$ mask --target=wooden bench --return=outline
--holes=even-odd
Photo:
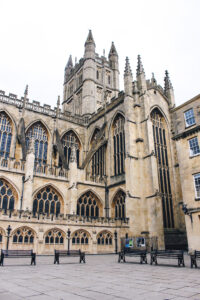
[[[81,250],[69,250],[71,251],[65,250],[55,250],[54,260],[54,264],[59,264],[59,258],[62,257],[66,257],[64,256],[71,257],[69,256],[74,257],[78,256],[80,257],[80,261],[78,262],[82,263],[81,262],[85,263],[85,252],[81,252]]]
[[[151,266],[154,262],[157,266],[157,258],[172,259],[178,259],[178,266],[179,266],[183,265],[181,266],[185,267],[184,260],[184,252],[181,250],[153,250],[155,251],[151,251]]]
[[[131,257],[133,256],[140,257],[140,263],[142,264],[143,262],[147,264],[147,252],[146,250],[136,249],[128,248],[124,248],[123,251],[122,251],[119,253],[119,257],[118,262],[120,263],[121,261],[126,262],[125,257],[127,256],[131,256]]]
[[[196,251],[195,249],[194,254],[190,254],[191,262],[191,267],[192,269],[194,264],[195,268],[197,268],[197,260],[200,259],[200,251]]]
[[[1,255],[0,262],[0,266],[3,266],[4,260],[6,258],[12,258],[23,257],[21,258],[27,257],[31,257],[31,265],[36,265],[36,254],[32,252],[34,251],[32,250],[5,250],[1,249]]]

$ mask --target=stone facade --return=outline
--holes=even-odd
[[[29,102],[27,88],[23,97],[19,100],[16,95],[0,92],[0,124],[1,128],[0,147],[0,198],[0,241],[2,249],[6,247],[8,225],[12,227],[9,247],[13,249],[19,248],[33,248],[39,254],[53,253],[55,248],[67,249],[69,231],[70,229],[70,247],[92,253],[114,252],[116,237],[119,245],[121,237],[130,236],[157,237],[159,248],[185,247],[185,222],[181,203],[182,193],[176,146],[177,142],[174,138],[174,117],[175,109],[173,89],[167,72],[166,71],[164,89],[158,85],[154,76],[146,81],[143,65],[139,56],[136,79],[133,78],[128,58],[126,60],[124,76],[124,91],[119,92],[118,54],[113,43],[108,58],[98,56],[95,52],[95,43],[90,30],[85,45],[84,57],[73,66],[71,55],[65,69],[63,102],[61,111],[59,97],[54,110],[48,105],[41,106],[37,101]]]
[[[199,188],[200,180],[200,150],[199,146],[200,136],[200,94],[192,99],[186,102],[173,110],[174,135],[173,138],[176,142],[178,161],[176,167],[180,175],[182,193],[183,209],[185,214],[185,218],[188,241],[188,247],[190,251],[196,250],[200,250],[200,187]]]

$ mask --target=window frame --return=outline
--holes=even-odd
[[[195,193],[195,198],[196,200],[200,200],[200,190],[199,192],[199,196],[197,195],[197,191],[195,179],[196,175],[197,177],[198,175],[200,180],[200,171],[199,173],[193,174],[194,185]],[[200,183],[199,186],[200,188]]]
[[[200,155],[200,150],[198,138],[196,135],[195,137],[188,139],[189,149],[190,157],[192,157]],[[192,153],[193,149],[192,151],[190,143],[193,139],[194,141],[196,138],[197,144],[196,148],[198,145],[199,152],[194,154]]]
[[[193,108],[191,108],[189,109],[184,112],[184,116],[186,128],[187,128],[196,124],[194,112]],[[188,124],[187,120],[189,119],[186,117],[186,113],[190,111],[192,111],[194,120],[194,123],[190,124]],[[190,119],[193,117],[188,118]]]

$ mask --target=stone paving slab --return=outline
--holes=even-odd
[[[4,267],[0,267],[0,300],[16,300],[20,299],[35,300],[46,300],[48,299],[63,300],[67,299],[72,300],[88,299],[101,300],[125,299],[130,300],[134,299],[145,300],[192,299],[200,300],[200,268],[196,269],[191,269],[189,256],[185,255],[186,268],[178,267],[176,260],[169,260],[157,261],[161,265],[153,266],[147,264],[139,265],[139,259],[135,258],[128,258],[126,263],[117,263],[118,257],[115,255],[88,255],[86,258],[86,264],[79,264],[77,258],[62,258],[60,265],[53,265],[53,256],[37,256],[37,266],[30,266],[30,260],[21,258],[17,259],[5,259],[5,263]]]

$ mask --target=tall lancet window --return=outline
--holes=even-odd
[[[168,157],[168,133],[166,121],[161,113],[158,109],[154,109],[151,114],[151,118],[153,126],[153,132],[155,152],[157,160],[158,171],[159,181],[159,185],[160,191],[162,195],[162,200],[163,218],[164,228],[173,228],[174,226],[173,206],[172,195],[170,180],[169,158]]]
[[[12,134],[12,127],[10,118],[8,117],[6,113],[2,112],[0,112],[0,156],[5,158],[6,159],[9,157],[11,144]]]
[[[105,157],[106,155],[106,146],[105,144],[101,146],[94,154],[91,161],[91,172],[92,176],[100,176],[101,179],[106,173]],[[96,128],[93,135],[91,142],[91,148],[93,143],[98,142],[98,134],[100,130]]]
[[[71,154],[71,150],[73,146],[75,146],[76,152],[77,167],[79,167],[80,161],[80,145],[81,145],[79,140],[75,133],[71,130],[70,130],[63,136],[61,140],[63,145],[64,150],[64,154],[66,161],[67,159],[67,164],[69,164],[69,162]],[[62,161],[60,157],[59,160],[59,166],[62,166]]]
[[[125,137],[124,126],[125,120],[123,116],[119,114],[118,114],[115,119],[113,123],[113,133],[114,153],[114,175],[119,175],[125,173]]]
[[[48,140],[48,134],[46,129],[41,122],[36,122],[38,123],[33,124],[28,130],[26,134],[26,144],[27,150],[29,147],[30,139],[33,137],[35,141],[34,143],[35,147],[35,162],[41,164],[41,165],[47,163],[47,158]]]

